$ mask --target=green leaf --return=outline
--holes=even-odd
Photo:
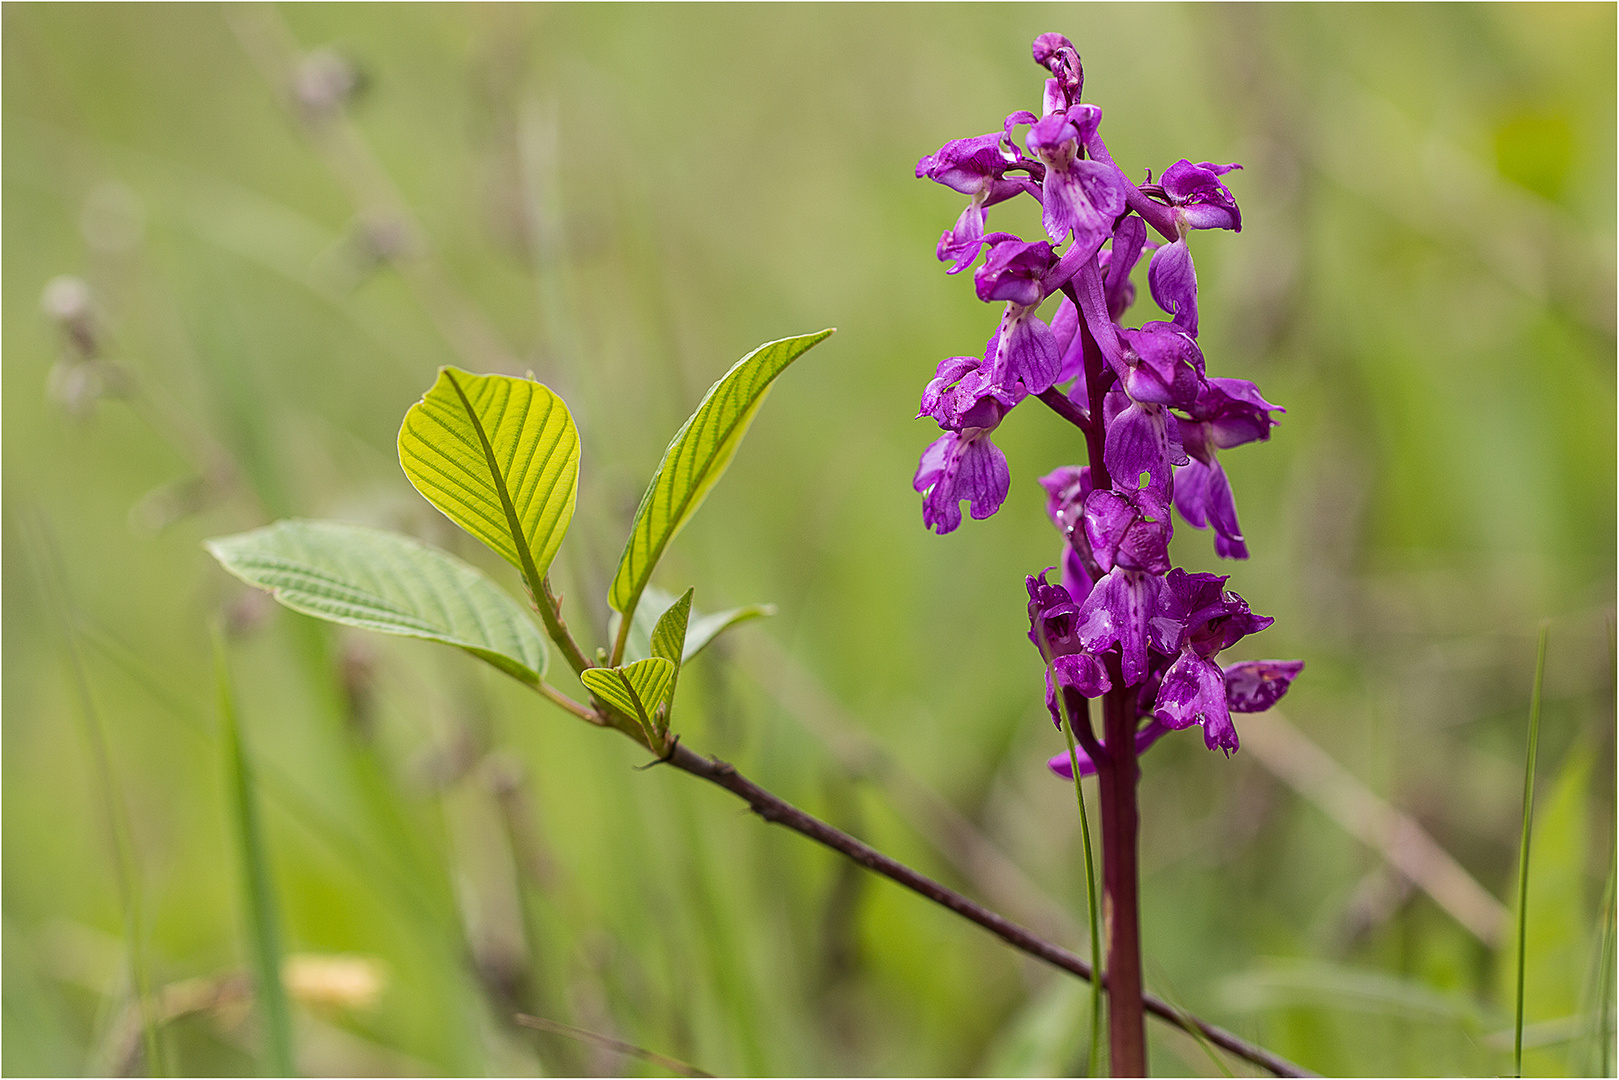
[[[293,610],[349,626],[442,642],[462,648],[524,682],[537,684],[546,671],[547,653],[542,636],[518,603],[478,570],[436,548],[392,532],[332,522],[285,520],[264,528],[205,542],[205,547],[231,573],[251,585],[270,590],[278,601]]]
[[[615,668],[590,667],[579,675],[584,685],[600,699],[640,724],[653,748],[661,746],[662,734],[652,716],[671,686],[675,671],[674,663],[661,657],[653,657]]]
[[[479,376],[446,366],[428,393],[407,411],[398,438],[399,460],[409,480],[436,508],[520,569],[533,594],[540,595],[540,583],[559,548],[574,511],[579,463],[579,435],[565,403],[551,389],[531,380],[498,375]]]
[[[683,660],[683,654],[694,589],[689,588],[674,604],[670,605],[658,620],[650,636],[650,647],[653,656],[669,660],[674,667],[664,704],[667,710],[660,726],[666,731]]]
[[[739,624],[759,618],[773,616],[778,612],[775,604],[752,604],[700,617],[690,622],[687,632],[684,651],[684,660],[688,662],[705,648],[722,633]]]
[[[704,615],[694,608],[689,616],[681,662],[688,663],[721,634],[735,626],[757,618],[773,616],[778,612],[775,604],[753,604]],[[626,657],[633,660],[655,655],[652,649],[651,638],[653,629],[677,598],[654,585],[648,585],[636,610],[627,638]]]
[[[794,360],[833,332],[830,328],[816,333],[764,344],[738,362],[711,389],[671,443],[640,504],[609,595],[610,604],[617,612],[632,614],[656,564],[669,543],[697,509],[727,467],[774,379]],[[624,626],[615,653],[622,656]]]

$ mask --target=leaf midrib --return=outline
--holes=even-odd
[[[673,538],[674,528],[666,528],[660,541],[653,543],[649,535],[645,543],[646,559],[644,565],[636,568],[634,575],[639,581],[625,606],[632,610],[637,605],[649,574],[649,568],[657,563],[662,551]],[[666,489],[672,491],[674,487],[673,476],[682,463],[677,456],[666,473],[661,467],[649,495],[646,517],[639,519],[649,522],[656,507],[658,493]],[[716,440],[709,461],[714,460],[740,424],[762,400],[763,393],[753,405],[738,412],[721,437]],[[669,509],[667,521],[670,525],[677,522],[694,500],[702,487],[701,481],[687,484],[687,495],[678,502],[678,509]],[[702,417],[703,410],[710,402],[705,398],[672,440],[671,447],[678,445],[690,433],[694,423]],[[631,544],[643,530],[639,520]],[[650,535],[652,527],[649,523],[644,530]],[[726,397],[735,397],[731,392]]]
[[[535,603],[542,594],[541,580],[518,515],[488,437],[480,420],[467,395],[450,370],[446,368],[445,375],[461,402],[481,445],[494,487],[507,519],[507,524],[519,555],[526,584]],[[510,391],[501,407],[503,418],[511,399]],[[526,423],[526,404],[524,419]]]

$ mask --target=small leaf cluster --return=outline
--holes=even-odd
[[[408,480],[439,511],[517,568],[545,635],[516,600],[475,567],[432,545],[386,530],[326,521],[283,520],[263,528],[206,542],[206,548],[229,572],[294,610],[345,625],[460,647],[595,724],[617,728],[660,755],[673,751],[670,723],[681,667],[731,626],[775,612],[770,605],[752,605],[710,614],[694,611],[692,588],[677,598],[650,584],[661,556],[724,473],[777,376],[832,330],[762,344],[736,364],[713,386],[670,444],[639,505],[607,599],[615,614],[612,650],[596,650],[594,662],[569,632],[547,576],[575,512],[580,456],[579,432],[563,399],[533,378],[473,374],[446,366],[423,397],[406,412],[398,439],[399,459]],[[547,684],[548,636],[591,695],[589,705],[574,702]]]

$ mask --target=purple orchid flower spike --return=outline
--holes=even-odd
[[[1063,537],[1060,585],[1028,577],[1030,635],[1046,662],[1046,704],[1054,724],[1063,727],[1059,704],[1101,696],[1103,731],[1081,723],[1074,739],[1089,752],[1056,754],[1047,764],[1061,777],[1102,774],[1103,867],[1131,866],[1135,841],[1137,757],[1168,732],[1200,725],[1207,746],[1231,752],[1239,746],[1232,714],[1265,709],[1285,694],[1303,665],[1295,661],[1246,661],[1222,668],[1215,659],[1224,648],[1270,624],[1224,587],[1228,579],[1170,567],[1171,504],[1195,527],[1212,527],[1217,554],[1244,558],[1248,551],[1217,451],[1268,437],[1276,410],[1249,382],[1208,377],[1200,345],[1197,279],[1189,237],[1201,229],[1241,230],[1241,211],[1222,178],[1239,166],[1180,161],[1139,188],[1115,162],[1099,133],[1101,110],[1080,100],[1084,70],[1071,40],[1050,32],[1035,39],[1031,55],[1046,73],[1040,111],[1006,113],[1002,132],[947,144],[918,163],[917,172],[969,196],[971,203],[937,244],[937,255],[956,274],[984,259],[972,277],[979,300],[1006,305],[981,359],[957,356],[940,365],[920,410],[947,430],[925,453],[914,483],[924,494],[924,523],[942,533],[959,526],[964,498],[977,518],[993,513],[1008,493],[1006,459],[988,438],[1010,408],[1034,395],[1079,432],[1089,465],[1060,468],[1042,478],[1048,515]],[[1111,1062],[1120,1075],[1148,1075],[1140,993],[1139,907],[1133,870],[1104,876],[1110,940]],[[1042,238],[986,232],[984,207],[1021,192],[1041,203]],[[1147,286],[1167,317],[1131,329],[1123,322],[1137,295],[1132,275],[1148,252]],[[1048,325],[1037,316],[1043,302],[1061,293]],[[1166,243],[1149,244],[1148,227]]]
[[[980,359],[956,356],[940,365],[920,407],[946,430],[925,452],[913,484],[924,494],[924,524],[942,533],[958,527],[966,499],[975,518],[994,513],[1008,493],[1009,466],[989,437],[1011,407],[1034,395],[1079,432],[1089,464],[1058,469],[1042,478],[1048,516],[1062,535],[1060,585],[1028,577],[1030,635],[1046,662],[1046,704],[1054,724],[1063,727],[1059,704],[1101,696],[1103,731],[1082,723],[1072,735],[1088,752],[1055,755],[1048,764],[1061,777],[1102,774],[1103,867],[1132,866],[1135,841],[1137,756],[1170,731],[1201,726],[1207,746],[1231,752],[1239,746],[1232,714],[1265,709],[1285,694],[1303,665],[1296,661],[1246,661],[1221,668],[1218,653],[1270,623],[1224,587],[1228,579],[1170,567],[1171,504],[1195,527],[1212,527],[1218,555],[1245,558],[1247,547],[1217,451],[1268,437],[1275,408],[1244,381],[1209,377],[1199,343],[1198,279],[1189,242],[1199,229],[1241,230],[1241,211],[1222,178],[1239,166],[1181,160],[1139,188],[1116,163],[1099,133],[1102,110],[1080,101],[1084,69],[1071,40],[1051,32],[1034,39],[1031,56],[1046,72],[1040,111],[1006,113],[1002,132],[949,143],[919,162],[916,172],[968,196],[970,203],[935,249],[954,275],[983,260],[973,276],[977,297],[1005,307]],[[1140,988],[1139,908],[1133,869],[1104,874],[1109,930],[1110,1054],[1118,1075],[1148,1075]],[[1024,192],[1040,203],[1043,238],[986,232],[985,207]],[[1129,329],[1123,319],[1137,297],[1132,275],[1148,252],[1147,285],[1166,318]],[[1037,316],[1044,301],[1061,293],[1048,325]],[[1149,244],[1148,227],[1166,243]]]

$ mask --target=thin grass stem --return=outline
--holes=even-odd
[[[1527,753],[1526,757],[1520,849],[1518,871],[1517,964],[1514,1039],[1514,1077],[1522,1077],[1522,1065],[1528,884],[1535,770],[1541,713],[1543,682],[1549,624],[1543,621],[1540,630],[1531,702]]]
[[[258,817],[255,786],[249,756],[241,737],[222,631],[216,625],[213,635],[217,701],[230,816],[243,875],[244,894],[247,905],[247,933],[265,1039],[266,1064],[273,1076],[295,1076],[289,1010],[281,973],[282,952],[273,883]]]
[[[714,1075],[683,1061],[618,1040],[583,1029],[544,1018],[520,1013],[515,1016],[516,1023],[522,1026],[572,1039],[616,1053],[645,1061],[663,1068],[680,1076],[702,1078]]]
[[[102,798],[102,806],[127,941],[132,992],[140,1018],[147,1071],[154,1076],[168,1076],[154,1005],[149,967],[145,951],[145,919],[133,839],[123,793],[113,766],[102,720],[91,691],[88,675],[69,614],[67,587],[50,526],[41,511],[37,521],[37,534],[33,539],[33,564],[48,606],[57,616],[80,704],[86,739]]]
[[[1614,1008],[1616,924],[1615,920],[1616,878],[1619,874],[1619,853],[1610,852],[1610,867],[1600,908],[1601,928],[1598,958],[1595,1012],[1596,1075],[1607,1076],[1613,1072]]]
[[[1082,835],[1082,846],[1086,879],[1086,891],[1091,957],[1095,977],[1090,980],[1091,996],[1091,1027],[1088,1076],[1101,1076],[1102,966],[1100,940],[1100,926],[1093,857],[1087,810],[1082,788],[1073,724],[1065,694],[1058,688],[1058,695],[1065,724],[1064,729],[1075,790]],[[1052,673],[1048,662],[1048,674]]]

